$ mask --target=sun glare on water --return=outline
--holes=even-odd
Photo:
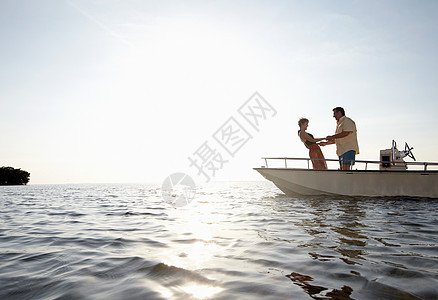
[[[202,285],[189,285],[181,288],[187,293],[190,294],[195,298],[198,299],[207,299],[212,297],[216,294],[222,291],[223,289],[219,287],[210,286]]]

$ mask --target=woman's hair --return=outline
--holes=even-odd
[[[301,118],[300,120],[299,118],[298,125],[300,127],[304,124],[309,122],[310,121],[306,118]]]

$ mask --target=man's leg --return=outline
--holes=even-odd
[[[341,170],[351,170],[351,165],[349,164],[342,164],[341,166]]]
[[[341,170],[351,170],[352,165],[354,164],[355,158],[355,151],[353,150],[351,150],[339,156],[339,159]]]

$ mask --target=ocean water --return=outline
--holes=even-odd
[[[291,198],[284,195],[269,182],[232,182],[210,184],[198,188],[196,198],[187,206],[175,208],[162,201],[160,185],[39,185],[0,187],[0,299],[438,299],[438,199],[319,197]]]

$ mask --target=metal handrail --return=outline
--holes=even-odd
[[[403,164],[407,166],[410,165],[424,166],[424,171],[427,171],[427,167],[430,166],[438,166],[438,162],[403,162],[405,161],[400,162],[392,161],[393,162],[383,161],[375,161],[359,160],[355,160],[355,162],[360,163],[365,163],[365,170],[367,170],[368,163],[369,164],[381,164],[385,163],[385,164],[389,163],[396,164]],[[287,160],[294,160],[307,161],[308,170],[309,168],[310,170],[310,165],[309,161],[313,160],[318,161],[328,161],[339,162],[339,159],[328,159],[306,158],[302,158],[282,157],[262,157],[265,161],[266,166],[268,169],[268,160],[285,160],[285,168],[287,168]]]

